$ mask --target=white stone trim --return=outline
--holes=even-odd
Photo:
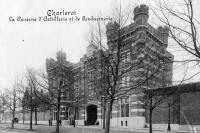
[[[118,111],[117,110],[113,110],[112,113],[118,113]]]
[[[138,95],[136,94],[132,94],[131,97],[136,97]]]
[[[145,109],[131,109],[131,112],[145,112]]]
[[[134,101],[136,102],[131,102],[131,104],[145,104],[141,101]]]

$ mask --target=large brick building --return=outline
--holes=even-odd
[[[136,84],[139,80],[144,79],[150,75],[158,68],[159,64],[162,64],[157,73],[152,76],[149,80],[140,86],[140,89],[148,90],[156,87],[158,91],[169,90],[173,89],[180,90],[178,94],[171,95],[172,97],[179,100],[173,104],[178,105],[171,108],[171,122],[176,125],[183,124],[199,124],[199,119],[193,116],[199,116],[199,108],[196,108],[199,103],[199,83],[179,86],[172,86],[172,78],[173,70],[172,65],[173,59],[173,55],[167,51],[169,31],[167,27],[162,27],[154,28],[148,23],[149,13],[149,8],[145,5],[140,5],[134,9],[134,22],[126,26],[121,29],[121,35],[123,46],[121,54],[122,60],[122,68],[126,69],[126,63],[131,62],[138,62],[142,63],[137,68],[130,71],[125,75],[122,78],[126,85],[120,84],[126,89],[131,89],[131,84]],[[103,68],[102,58],[98,48],[91,42],[87,48],[87,53],[82,57],[78,63],[74,64],[66,61],[66,54],[63,52],[57,52],[57,60],[50,58],[46,60],[47,72],[50,79],[52,79],[56,77],[56,73],[59,75],[60,70],[64,71],[64,75],[68,75],[69,69],[73,74],[73,78],[69,77],[62,80],[69,86],[62,89],[60,118],[65,122],[62,123],[68,122],[75,117],[77,125],[84,125],[84,120],[89,125],[93,125],[98,121],[102,127],[103,109],[103,104],[104,88],[105,86],[102,81],[102,75],[95,70]],[[148,120],[147,112],[144,107],[143,97],[143,93],[137,94],[131,91],[125,95],[125,96],[114,102],[111,121],[111,126],[132,128],[139,127],[144,127]],[[115,27],[119,27],[119,24],[115,22],[107,23],[106,30],[108,48],[113,48],[116,44]],[[157,108],[153,113],[153,124],[166,124],[168,120],[168,113],[166,108]],[[54,108],[53,111],[45,111],[49,113],[49,115],[47,115],[55,120],[57,111]],[[56,87],[53,82],[57,81],[50,80],[49,83],[50,88]],[[190,105],[191,98],[194,101],[194,105]],[[61,63],[62,68],[58,69],[58,64]],[[68,105],[72,102],[74,106]],[[44,117],[45,122],[48,118]],[[67,71],[63,70],[67,68]],[[165,102],[164,104],[161,106],[165,106]]]
[[[158,72],[152,76],[148,83],[141,85],[141,89],[147,89],[163,87],[170,86],[172,85],[172,69],[173,55],[167,51],[168,42],[168,38],[169,32],[167,27],[159,27],[156,29],[151,26],[148,22],[149,12],[149,7],[145,5],[141,5],[134,9],[134,22],[126,26],[121,29],[121,35],[123,46],[121,54],[122,60],[122,68],[126,69],[126,63],[131,62],[143,62],[135,69],[130,71],[122,77],[122,82],[127,83],[125,86],[122,84],[123,87],[127,89],[131,89],[131,84],[136,84],[139,80],[143,79],[154,72],[158,67],[160,63],[163,63],[161,68],[159,68]],[[97,47],[91,42],[87,48],[87,53],[81,58],[79,63],[75,64],[74,67],[75,77],[74,88],[80,97],[84,98],[83,106],[79,110],[76,116],[79,120],[78,119],[76,124],[83,125],[85,120],[89,124],[94,124],[97,120],[102,126],[102,117],[103,113],[102,102],[102,96],[104,87],[99,84],[102,75],[99,75],[94,68],[94,66],[100,69],[102,65],[101,59],[101,55]],[[111,122],[111,126],[132,127],[143,127],[145,124],[145,111],[142,100],[143,94],[135,94],[131,91],[122,98],[114,103],[113,108]],[[115,35],[116,33],[115,28],[119,26],[117,22],[112,22],[107,24],[106,28],[107,40],[107,44],[109,49],[115,47],[117,39]]]

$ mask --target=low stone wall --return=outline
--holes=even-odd
[[[143,117],[122,117],[118,118],[112,118],[111,121],[111,126],[114,127],[127,128],[131,129],[132,128],[143,128],[145,124],[145,118]]]
[[[152,127],[155,129],[160,129],[167,130],[168,126],[168,124],[152,124]],[[170,124],[171,130],[177,130],[181,127],[180,126],[179,124]],[[149,123],[147,123],[147,127],[149,127]]]
[[[75,120],[76,125],[80,126],[84,126],[84,120]]]
[[[49,121],[37,121],[37,124],[49,125]],[[29,124],[31,122],[29,121],[24,121],[25,124]],[[32,123],[35,124],[35,121],[33,119]],[[19,121],[18,123],[23,123],[23,121]]]

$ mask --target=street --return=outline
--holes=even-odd
[[[41,125],[36,125],[38,126],[33,125],[33,129],[31,132],[29,129],[29,125],[27,124],[15,124],[15,128],[13,129],[9,128],[12,126],[9,124],[0,124],[0,133],[54,133],[56,129],[56,127],[55,126]],[[103,133],[103,129],[100,128],[96,126],[92,126],[82,127],[83,126],[75,127],[75,128],[71,126],[60,126],[60,133]],[[148,129],[141,129],[140,130],[134,129],[136,130],[120,129],[112,128],[110,133],[148,133]],[[186,132],[182,131],[172,131],[170,132],[158,130],[154,130],[154,133],[189,133],[189,131]],[[199,131],[195,133],[200,133]]]

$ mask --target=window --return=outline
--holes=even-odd
[[[124,53],[121,55],[121,60],[122,64],[129,62],[130,62],[130,52],[129,51]]]
[[[88,84],[88,95],[90,96],[94,96],[95,92],[94,91],[94,84]]]
[[[95,73],[93,69],[92,71],[88,71],[88,77],[91,81],[95,76]]]
[[[121,81],[122,87],[128,87],[130,84],[130,76],[125,76],[123,77],[122,77]]]
[[[125,120],[125,126],[129,125],[128,124],[127,120],[126,122]]]
[[[121,99],[121,117],[129,117],[129,102],[128,98],[125,98]]]
[[[75,92],[75,96],[78,97],[79,95],[79,88],[77,84],[74,85]]]

